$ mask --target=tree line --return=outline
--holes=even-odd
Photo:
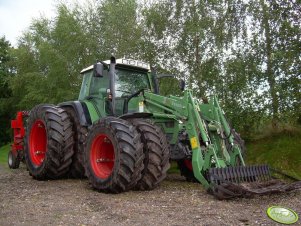
[[[1,51],[0,56],[0,123],[1,127],[0,138],[2,144],[10,140],[9,123],[17,110],[29,109],[40,103],[55,103],[77,99],[82,79],[79,73],[83,68],[94,63],[97,59],[106,60],[112,56],[138,59],[149,63],[159,71],[171,73],[185,80],[188,87],[192,89],[195,95],[200,98],[214,94],[218,96],[231,124],[246,137],[256,134],[268,124],[276,129],[285,123],[295,126],[301,123],[301,5],[299,0],[284,1],[280,0],[173,0],[150,1],[144,0],[93,0],[84,5],[59,3],[56,6],[56,16],[50,19],[42,16],[32,20],[30,26],[21,36],[16,47],[12,47],[5,37],[0,38]],[[174,92],[174,86],[168,86],[162,81],[162,93],[166,94]]]

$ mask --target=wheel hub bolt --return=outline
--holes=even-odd
[[[42,151],[35,151],[35,155],[39,155],[45,153]]]
[[[111,141],[107,138],[105,136],[104,141],[106,143],[111,143]]]

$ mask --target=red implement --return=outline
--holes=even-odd
[[[11,128],[12,128],[14,132],[13,143],[11,146],[11,151],[9,152],[8,159],[8,163],[9,167],[14,169],[19,167],[20,160],[21,161],[23,161],[24,153],[24,141],[25,131],[23,119],[29,116],[29,112],[27,111],[21,111],[17,112],[17,117],[11,121]]]

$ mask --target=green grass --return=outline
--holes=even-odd
[[[172,161],[171,164],[170,169],[169,167],[168,173],[172,174],[179,173],[180,173],[180,170],[179,169],[176,161]]]
[[[7,165],[7,159],[8,153],[10,149],[10,144],[8,144],[6,145],[1,147],[0,150],[0,164],[3,165]]]
[[[301,132],[295,133],[283,133],[264,138],[247,143],[247,155],[246,159],[248,164],[268,164],[272,167],[281,170],[287,174],[297,178],[301,180]]]

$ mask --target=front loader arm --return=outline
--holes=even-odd
[[[198,106],[195,102],[190,92],[187,91],[188,99],[187,107],[188,109],[188,119],[185,124],[186,130],[188,134],[192,151],[192,160],[193,172],[196,179],[201,182],[205,189],[208,189],[210,185],[206,179],[204,173],[204,171],[207,165],[205,156],[206,152],[206,148],[209,144],[210,141],[204,125],[203,121],[200,116],[199,112],[200,110]],[[201,144],[200,137],[202,140],[202,147]]]
[[[236,163],[236,158],[239,157],[241,165],[245,165],[243,157],[241,151],[242,151],[238,145],[234,141],[234,137],[232,133],[232,130],[229,124],[226,119],[225,114],[221,107],[220,106],[218,99],[216,95],[215,95],[210,99],[209,104],[214,108],[216,116],[215,116],[217,121],[220,122],[221,128],[223,131],[226,137],[223,139],[227,140],[230,145],[231,145],[232,149],[229,156],[230,156],[229,162],[230,160],[230,165],[234,166]]]
[[[217,98],[215,96],[210,100],[209,104],[202,104],[196,99],[192,95],[191,91],[185,89],[183,97],[166,97],[146,92],[144,94],[144,102],[146,106],[145,111],[152,113],[154,118],[163,118],[176,120],[182,125],[184,130],[187,132],[192,153],[192,162],[194,175],[198,181],[202,183],[207,190],[210,186],[207,177],[209,169],[213,167],[222,168],[230,165],[234,166],[237,155],[241,158],[241,162],[244,164],[238,145],[235,145],[231,129],[219,105]],[[227,138],[232,147],[232,150],[227,150],[225,143]],[[223,135],[226,138],[222,139]]]
[[[270,193],[288,191],[301,188],[301,181],[290,184],[284,184],[281,182],[275,182],[271,181],[271,174],[268,166],[264,165],[260,166],[245,166],[241,151],[239,144],[235,141],[233,133],[219,104],[216,96],[212,97],[209,103],[201,103],[193,97],[190,91],[186,90],[183,97],[164,97],[151,93],[145,92],[143,95],[143,112],[151,113],[155,120],[159,122],[166,122],[175,121],[177,122],[173,132],[173,142],[176,138],[179,143],[178,134],[180,130],[184,130],[188,136],[189,141],[192,154],[192,167],[195,178],[203,185],[206,190],[210,191],[213,195],[219,199],[223,199],[241,196],[249,196],[255,194],[266,194]],[[242,160],[237,163],[237,159]]]
[[[152,113],[154,117],[162,118],[163,117],[176,120],[180,122],[185,130],[188,134],[189,139],[192,153],[192,162],[194,175],[198,181],[202,183],[205,188],[208,189],[210,185],[206,179],[206,173],[209,169],[211,165],[212,157],[216,160],[212,160],[219,166],[224,166],[225,164],[222,160],[218,158],[215,146],[211,142],[209,135],[207,131],[205,123],[200,114],[200,109],[197,101],[193,97],[190,91],[186,90],[182,98],[174,97],[165,97],[150,93],[144,93],[144,101],[146,105],[146,109],[145,110]]]

